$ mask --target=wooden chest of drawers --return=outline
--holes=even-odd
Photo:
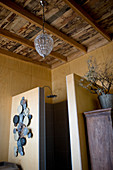
[[[94,170],[113,170],[113,118],[113,111],[110,107],[109,109],[103,109],[86,112],[84,114],[86,119],[87,131],[89,148],[91,165],[91,169]]]

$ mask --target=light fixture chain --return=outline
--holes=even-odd
[[[44,7],[44,1],[43,4],[43,35],[44,33],[44,28],[45,20]]]

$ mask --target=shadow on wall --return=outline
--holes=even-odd
[[[46,137],[47,157],[47,170],[67,170],[71,170],[71,161],[70,144],[69,131],[68,118],[68,114],[67,101],[66,101],[55,104],[46,104],[46,129],[47,129],[46,133]]]

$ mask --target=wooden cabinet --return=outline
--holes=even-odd
[[[110,107],[109,109],[105,109],[97,110],[86,112],[84,113],[86,120],[87,130],[89,149],[91,165],[91,169],[94,170],[113,170],[113,118],[113,111]]]

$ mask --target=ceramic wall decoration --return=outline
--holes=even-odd
[[[33,135],[31,129],[27,127],[30,125],[30,124],[32,117],[31,113],[30,115],[30,110],[27,105],[27,101],[23,96],[20,102],[20,104],[17,109],[18,115],[16,115],[13,117],[13,121],[15,128],[13,129],[14,137],[15,141],[17,141],[17,146],[14,147],[14,154],[17,158],[18,154],[19,153],[22,157],[25,153],[24,154],[24,149],[23,147],[26,143],[27,139],[26,141],[26,137],[31,138]]]

